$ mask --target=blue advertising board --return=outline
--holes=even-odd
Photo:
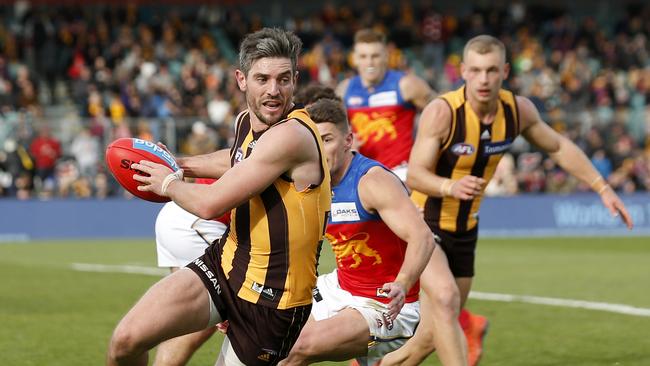
[[[627,230],[618,217],[612,217],[596,194],[554,195],[525,195],[501,198],[489,197],[484,199],[479,215],[480,237],[578,236],[629,235],[650,236],[650,195],[642,193],[632,195],[624,195],[622,198],[635,222],[635,228],[631,231]],[[155,218],[162,205],[137,199],[81,200],[54,200],[42,201],[36,200],[22,201],[0,198],[0,241],[47,239],[120,238],[153,238]]]

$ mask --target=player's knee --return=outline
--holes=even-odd
[[[451,284],[447,286],[443,286],[434,292],[432,300],[436,309],[447,318],[455,320],[458,316],[460,309],[460,293],[458,289],[455,285]]]
[[[319,337],[313,332],[303,330],[298,339],[292,348],[290,354],[292,359],[301,360],[305,360],[309,359],[317,354],[319,341]]]
[[[109,358],[116,361],[128,359],[146,351],[146,349],[141,341],[132,327],[127,326],[121,323],[118,326],[114,332],[111,339],[109,349]]]
[[[428,327],[424,328],[418,329],[417,336],[412,339],[413,346],[412,348],[423,354],[427,355],[431,353],[435,350],[435,334],[433,329]]]

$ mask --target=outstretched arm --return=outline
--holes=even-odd
[[[359,197],[365,209],[371,212],[375,211],[379,214],[386,225],[399,237],[407,243],[407,247],[404,260],[398,274],[393,282],[384,285],[384,290],[388,291],[388,295],[391,299],[389,306],[389,311],[393,319],[398,315],[404,303],[406,293],[415,283],[426,266],[435,247],[435,243],[431,232],[421,217],[417,209],[410,199],[401,181],[392,173],[380,167],[374,167],[360,180],[358,188]]]
[[[604,205],[613,216],[619,216],[630,230],[633,226],[633,221],[620,198],[593,166],[588,158],[578,146],[565,137],[555,131],[542,121],[537,109],[528,98],[517,96],[523,136],[528,140],[547,153],[562,168],[583,182],[589,185],[595,192],[599,194]]]

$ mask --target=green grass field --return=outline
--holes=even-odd
[[[109,338],[116,323],[139,297],[160,276],[128,273],[80,271],[72,267],[74,263],[113,265],[155,266],[155,246],[153,241],[85,241],[10,243],[0,244],[0,365],[20,366],[27,365],[102,365]],[[650,238],[546,238],[542,239],[481,239],[478,248],[477,275],[473,289],[482,293],[513,294],[622,304],[650,310]],[[650,317],[576,308],[516,302],[487,301],[472,298],[467,305],[473,311],[488,316],[491,322],[482,365],[650,365]],[[192,360],[191,365],[214,365],[221,339],[215,336]],[[333,267],[331,251],[324,247],[323,272]],[[436,357],[432,354],[424,365],[438,365]]]

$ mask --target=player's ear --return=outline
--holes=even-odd
[[[296,70],[293,77],[293,81],[294,85],[297,85],[298,84],[299,76],[299,72],[300,71]]]
[[[350,130],[349,129],[346,135],[344,141],[345,151],[349,151],[351,150],[354,143],[354,136],[352,131]]]
[[[503,78],[504,80],[508,78],[509,74],[511,68],[509,63],[506,62],[504,65]]]
[[[237,69],[235,72],[235,75],[239,89],[243,92],[246,92],[247,88],[246,80],[246,76],[241,70]]]
[[[355,67],[359,65],[358,60],[359,57],[356,45],[355,45],[350,53],[348,57],[348,62],[349,62],[351,67]]]

